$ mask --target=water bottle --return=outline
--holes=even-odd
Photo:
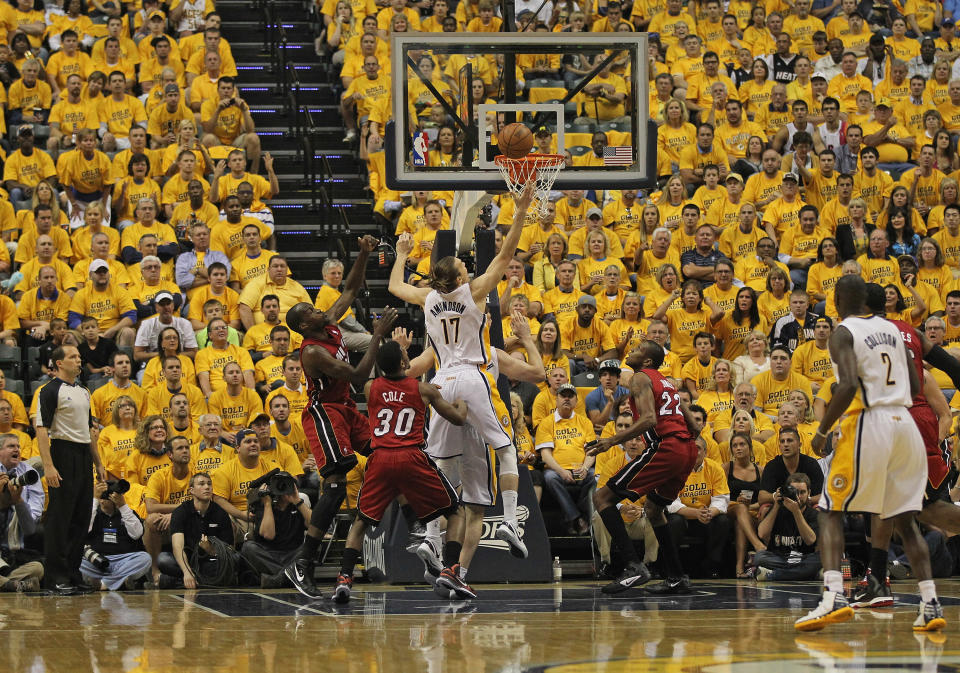
[[[559,556],[555,556],[553,562],[552,570],[553,582],[562,582],[562,568],[560,562]]]

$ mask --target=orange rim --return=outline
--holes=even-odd
[[[554,166],[565,162],[565,155],[532,153],[520,158],[513,158],[498,154],[494,159],[495,164],[508,169],[511,179],[515,181],[524,181],[535,179],[540,167]]]

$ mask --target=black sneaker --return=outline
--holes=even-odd
[[[889,585],[889,581],[881,583],[869,570],[863,580],[858,585],[854,593],[850,605],[855,608],[869,608],[892,607],[894,602]]]
[[[80,593],[77,586],[68,582],[63,582],[55,584],[55,585],[47,590],[47,593],[51,595],[64,596],[72,596]]]
[[[604,594],[615,594],[620,593],[634,587],[639,587],[649,581],[650,577],[650,572],[642,562],[629,563],[620,575],[612,582],[604,586],[601,590]]]
[[[317,599],[322,598],[322,594],[317,588],[313,580],[314,567],[312,562],[303,558],[295,560],[284,569],[284,574],[298,591],[305,596],[311,599]]]
[[[656,584],[646,587],[647,593],[654,595],[679,595],[690,594],[692,590],[689,578],[686,574],[678,578],[668,578]]]

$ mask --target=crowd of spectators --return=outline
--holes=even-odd
[[[834,287],[841,274],[856,274],[885,288],[887,316],[905,320],[960,358],[960,65],[954,3],[920,0],[879,5],[851,0],[729,1],[601,1],[590,5],[574,2],[517,3],[517,26],[559,33],[649,31],[649,82],[634,82],[627,59],[617,59],[572,100],[581,105],[573,124],[589,127],[589,141],[558,149],[554,127],[536,127],[534,153],[566,152],[568,165],[601,167],[604,147],[621,144],[633,86],[648,87],[650,116],[657,124],[657,189],[552,191],[543,217],[529,219],[499,292],[506,351],[526,357],[510,330],[510,312],[519,307],[527,314],[546,373],[542,384],[511,381],[518,450],[529,466],[538,496],[546,489],[572,535],[591,529],[590,490],[643,450],[634,442],[595,461],[582,450],[595,435],[614,433],[631,374],[625,356],[644,338],[668,348],[661,372],[674,380],[702,420],[702,457],[668,516],[678,536],[703,548],[701,574],[780,579],[816,576],[816,511],[826,461],[813,455],[809,444],[835,382],[827,344],[837,323]],[[449,227],[450,192],[392,192],[384,181],[383,125],[391,116],[387,37],[395,31],[496,32],[504,29],[496,2],[394,2],[382,9],[342,0],[323,5],[326,45],[341,68],[349,140],[360,134],[376,216],[386,233],[414,235],[408,282],[426,283],[436,232]],[[496,102],[502,94],[502,59],[481,53],[462,57],[424,51],[407,70],[411,128],[428,134],[430,167],[463,165],[462,136],[422,79],[450,101]],[[605,54],[595,56],[518,59],[517,80],[524,100],[543,101],[540,78],[570,90]],[[635,504],[622,503],[621,512],[650,560],[657,550]],[[510,194],[493,198],[498,248],[513,216]],[[954,415],[960,408],[953,384],[942,372],[930,370]],[[470,92],[458,91],[457,72],[466,60],[474,65]],[[594,519],[594,534],[602,560],[610,563],[608,538]],[[955,434],[949,416],[940,423],[943,438]]]
[[[46,480],[21,483],[17,478],[41,467],[34,431],[38,393],[58,369],[51,356],[62,346],[77,346],[83,361],[82,383],[92,391],[93,435],[109,478],[97,484],[90,510],[89,551],[80,570],[92,587],[113,590],[176,576],[190,587],[217,575],[220,582],[235,581],[243,535],[271,550],[297,536],[295,524],[278,513],[267,526],[260,497],[247,498],[248,482],[277,467],[297,478],[304,496],[291,505],[295,511],[307,506],[320,483],[298,418],[307,400],[297,349],[301,338],[283,323],[288,308],[301,301],[314,302],[275,250],[274,219],[268,203],[280,190],[270,154],[262,152],[248,103],[240,96],[237,66],[211,0],[144,0],[131,7],[113,1],[46,3],[23,0],[0,3],[0,80],[3,86],[0,150],[4,170],[0,195],[0,311],[3,370],[0,377],[0,509],[3,513],[0,590],[35,590],[43,573],[40,529],[48,490]],[[352,330],[351,347],[360,347],[371,337],[351,313],[344,327]],[[330,280],[342,276],[342,264],[328,260],[322,271]],[[328,287],[317,296],[318,305],[331,300]],[[362,466],[352,480],[354,499]]]
[[[911,322],[948,350],[960,343],[960,78],[952,3],[912,0],[882,12],[855,0],[756,3],[738,0],[601,2],[591,5],[517,2],[518,21],[532,31],[650,31],[649,83],[635,83],[619,59],[582,92],[580,123],[593,127],[588,148],[563,148],[572,164],[596,166],[617,132],[609,126],[629,112],[629,86],[649,86],[650,117],[658,122],[658,190],[571,190],[552,194],[545,216],[528,222],[499,291],[506,351],[525,357],[508,318],[515,307],[526,313],[545,370],[542,384],[511,381],[517,449],[540,497],[545,489],[571,535],[592,534],[605,564],[617,564],[590,504],[589,492],[645,450],[638,439],[595,460],[584,453],[585,443],[627,422],[628,353],[645,338],[668,349],[663,368],[700,418],[700,459],[667,518],[676,535],[701,549],[699,574],[780,579],[811,577],[817,572],[815,509],[823,484],[824,462],[809,446],[833,383],[827,344],[837,318],[832,288],[841,274],[857,274],[886,288],[887,314]],[[2,573],[1,590],[30,590],[42,570],[28,542],[42,516],[43,482],[23,488],[5,483],[37,457],[32,432],[38,386],[56,370],[48,354],[65,343],[80,348],[102,459],[111,479],[131,483],[123,495],[99,486],[91,510],[91,551],[83,573],[102,588],[117,589],[144,575],[158,585],[177,576],[189,587],[249,564],[267,587],[284,582],[278,572],[301,539],[318,480],[298,419],[307,400],[298,356],[299,336],[284,325],[285,311],[301,300],[328,309],[339,296],[344,264],[331,258],[322,267],[324,284],[312,300],[273,248],[273,217],[266,203],[279,189],[269,153],[262,155],[247,103],[238,96],[234,58],[209,2],[174,2],[167,12],[154,0],[126,16],[110,1],[86,13],[80,0],[42,10],[19,0],[0,9],[10,46],[0,45],[0,76],[6,95],[0,260],[3,345],[37,349],[38,380],[21,394],[0,388],[0,507],[20,522],[0,546],[14,573]],[[384,182],[382,132],[391,112],[388,34],[397,31],[499,31],[498,6],[486,0],[375,3],[327,0],[320,8],[325,29],[316,46],[340,67],[347,141],[360,137],[376,216],[388,234],[414,236],[410,282],[424,282],[437,230],[449,228],[452,193],[393,193]],[[409,86],[417,121],[431,138],[431,165],[461,163],[459,134],[418,78]],[[482,103],[500,89],[496,59],[470,57],[476,76],[469,93],[455,90],[458,61],[441,62],[425,52],[416,65],[452,101],[465,94]],[[595,62],[581,57],[520,64],[520,82],[542,76],[572,86]],[[277,466],[295,477],[304,498],[248,493],[249,483]],[[619,508],[650,562],[658,550],[637,502]],[[371,338],[360,317],[348,312],[341,323],[348,349],[362,351]],[[493,224],[506,228],[512,219],[512,199],[498,196]],[[955,412],[960,406],[950,379],[930,371]],[[552,129],[537,128],[535,152],[554,150]],[[349,508],[362,481],[363,459],[350,475]],[[949,418],[940,420],[943,437],[954,434]],[[106,544],[103,530],[121,532]]]

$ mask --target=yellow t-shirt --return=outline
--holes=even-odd
[[[223,368],[232,361],[238,363],[243,371],[254,370],[252,360],[248,352],[232,344],[227,344],[226,348],[222,350],[214,348],[212,343],[197,352],[195,363],[197,374],[205,372],[209,373],[211,390],[216,392],[226,387],[223,378]],[[256,399],[259,405],[259,398]]]
[[[122,396],[128,396],[133,399],[137,407],[137,411],[141,418],[146,415],[146,392],[139,386],[132,382],[124,389],[118,388],[112,379],[94,391],[91,396],[91,414],[105,427],[113,424],[112,416],[118,398]]]
[[[141,382],[141,387],[148,391],[153,387],[166,385],[166,380],[162,370],[161,362],[161,358],[155,357],[147,362]],[[188,384],[196,385],[196,372],[193,360],[185,354],[180,354],[177,356],[181,363],[182,375],[181,380],[183,384]]]
[[[679,495],[679,499],[684,506],[698,509],[710,506],[711,496],[729,495],[729,489],[726,476],[720,464],[709,458],[704,458],[700,468],[691,471],[687,478],[686,483]]]
[[[584,447],[586,443],[595,439],[596,435],[592,422],[584,414],[574,413],[570,418],[561,418],[558,412],[554,411],[543,419],[537,428],[535,442],[536,450],[551,449],[556,462],[563,468],[569,470],[582,464],[585,458]]]
[[[216,119],[214,126],[213,135],[224,145],[231,145],[236,138],[240,135],[243,123],[243,114],[238,106],[233,105],[218,111],[219,100],[213,98],[209,98],[203,101],[200,114],[202,120]]]
[[[739,356],[746,354],[746,339],[754,329],[767,333],[768,327],[763,317],[756,326],[751,327],[747,318],[739,324],[734,321],[732,313],[727,313],[722,320],[716,327],[715,335],[723,342],[722,358],[732,361]]]
[[[142,453],[134,448],[127,458],[125,465],[126,475],[126,479],[132,483],[137,483],[143,486],[146,486],[152,474],[171,464],[168,452],[158,456],[148,453]]]
[[[125,94],[119,102],[111,96],[103,98],[100,104],[101,122],[106,123],[108,132],[119,138],[127,138],[132,125],[139,125],[147,121],[146,113],[142,103],[135,97]]]
[[[208,406],[210,413],[221,416],[223,429],[232,432],[248,427],[250,422],[258,415],[264,411],[259,396],[254,390],[241,386],[240,394],[235,396],[230,395],[225,385],[215,391],[209,399]]]
[[[154,499],[159,504],[177,505],[192,498],[189,487],[192,472],[188,469],[186,476],[182,479],[178,479],[173,474],[171,465],[151,473],[147,483],[144,498]]]
[[[101,331],[109,329],[115,325],[127,314],[134,313],[132,320],[136,322],[135,312],[136,308],[130,295],[126,290],[113,283],[107,287],[106,291],[100,292],[95,289],[92,283],[88,283],[75,294],[69,310],[81,316],[91,316],[97,319],[99,327]]]
[[[108,188],[113,183],[110,161],[106,154],[95,150],[93,156],[88,159],[79,149],[61,154],[57,162],[57,172],[62,184],[73,187],[80,192],[88,194]]]
[[[270,343],[270,332],[276,326],[265,322],[254,324],[245,334],[241,345],[245,350],[252,351],[268,352],[271,350]],[[302,336],[290,330],[290,352],[294,352],[298,351],[302,342]],[[286,326],[282,321],[278,324]]]
[[[777,381],[773,376],[772,372],[768,370],[757,375],[750,381],[757,389],[756,406],[769,416],[776,416],[782,403],[786,401],[790,392],[796,389],[804,390],[809,400],[813,398],[812,391],[809,380],[803,376],[791,371],[783,381]]]
[[[260,456],[255,467],[249,469],[244,467],[238,459],[225,461],[211,475],[213,483],[213,494],[229,501],[231,505],[242,511],[247,511],[247,493],[250,482],[267,473],[277,465],[273,461]]]
[[[685,308],[680,310],[667,312],[666,319],[671,336],[670,341],[671,350],[684,364],[694,356],[694,335],[700,331],[711,332],[710,318],[711,310],[705,306],[692,313],[688,312]]]
[[[245,252],[245,246],[242,239],[242,229],[249,225],[257,226],[262,240],[268,239],[272,232],[260,219],[249,216],[242,215],[239,223],[231,223],[225,220],[221,221],[212,232],[210,243],[210,249],[223,251],[230,260]]]
[[[60,131],[65,135],[71,135],[82,129],[89,129],[96,130],[99,126],[99,109],[90,102],[82,100],[78,103],[70,103],[65,96],[52,107],[49,119],[51,126],[55,123],[59,125]]]
[[[131,452],[135,450],[135,438],[137,433],[136,429],[125,430],[113,425],[101,429],[98,441],[98,450],[105,469],[111,474],[117,477],[126,479],[127,470],[126,463]]]
[[[581,327],[578,320],[575,315],[560,322],[560,337],[563,348],[573,353],[580,359],[588,359],[597,357],[604,352],[615,348],[616,346],[608,327],[603,321],[596,317],[587,328]]]
[[[199,418],[208,412],[207,402],[201,390],[193,384],[182,382],[179,393],[171,393],[164,382],[162,385],[154,385],[146,390],[146,410],[143,415],[157,414],[163,416],[168,423],[172,423],[172,417],[170,407],[170,400],[174,394],[185,394],[188,400],[191,417],[194,423],[199,422]]]

